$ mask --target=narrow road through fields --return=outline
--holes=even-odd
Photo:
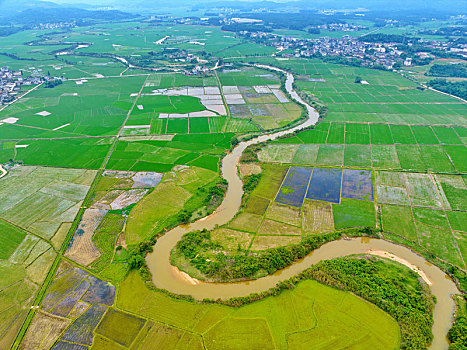
[[[25,96],[27,95],[38,88],[44,84],[42,83],[41,83],[31,89],[27,91],[26,92],[7,104],[0,108],[0,112],[7,108],[9,106],[15,103],[21,99]]]

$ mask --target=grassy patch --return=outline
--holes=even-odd
[[[375,211],[373,202],[341,198],[341,204],[333,204],[333,209],[334,225],[336,229],[351,227],[375,227],[376,224],[375,219]]]
[[[22,241],[26,235],[23,231],[12,225],[4,221],[0,220],[0,245],[2,248],[0,252],[0,259],[8,259]]]
[[[382,207],[382,218],[383,230],[392,233],[402,236],[411,241],[416,242],[418,239],[415,226],[413,219],[411,208],[406,206],[384,205]]]
[[[336,328],[332,346],[348,345],[348,339],[357,339],[351,343],[360,344],[356,331],[364,328],[367,340],[373,347],[390,348],[397,347],[399,342],[399,330],[396,322],[389,316],[373,305],[344,292],[324,286],[314,281],[303,281],[292,290],[287,290],[274,298],[267,298],[252,304],[233,309],[225,306],[196,304],[191,302],[173,299],[160,292],[148,290],[136,272],[132,274],[122,283],[118,306],[124,310],[141,314],[150,318],[155,322],[165,322],[165,329],[154,333],[149,333],[145,341],[150,341],[155,344],[167,344],[166,348],[171,349],[172,344],[179,344],[176,339],[186,339],[187,336],[181,336],[188,330],[193,330],[195,334],[202,333],[206,335],[207,347],[218,345],[237,348],[235,345],[251,348],[252,343],[260,348],[277,347],[284,348],[288,346],[307,347],[319,346],[329,335],[329,324]],[[291,339],[285,336],[292,333],[299,335]],[[178,327],[177,331],[171,327]],[[159,324],[156,329],[161,329]],[[174,331],[180,336],[175,336]],[[292,306],[294,312],[290,312]]]
[[[317,164],[324,165],[332,165],[341,166],[343,163],[343,145],[320,145],[316,161]]]
[[[371,167],[372,162],[371,161],[371,146],[367,145],[357,145],[349,144],[351,145],[346,144],[344,150],[344,166],[348,166]]]
[[[202,210],[206,205],[205,200],[212,197],[208,192],[208,188],[214,185],[216,177],[216,173],[208,170],[197,168],[187,168],[167,173],[160,184],[149,194],[138,203],[132,210],[128,219],[125,234],[127,244],[135,244],[166,227],[170,226],[180,221],[178,215],[184,212],[193,212],[197,210]]]
[[[100,334],[128,348],[132,343],[145,323],[145,320],[129,314],[118,311],[113,309],[109,309],[96,330],[96,334]]]

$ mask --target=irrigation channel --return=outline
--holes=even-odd
[[[438,299],[434,310],[433,339],[430,349],[448,349],[448,343],[446,337],[448,331],[451,326],[455,304],[450,295],[460,293],[453,281],[442,271],[408,248],[379,239],[357,238],[347,240],[343,239],[325,244],[311,253],[303,259],[271,275],[250,281],[227,283],[214,283],[198,281],[170,264],[170,252],[185,233],[195,230],[214,229],[216,225],[223,225],[232,219],[239,210],[243,193],[241,180],[238,175],[237,167],[239,159],[246,147],[292,133],[317,123],[319,113],[304,101],[300,97],[293,88],[294,76],[278,68],[264,65],[257,65],[257,67],[272,70],[286,74],[286,90],[295,101],[305,106],[308,111],[308,118],[301,124],[284,131],[259,136],[253,139],[239,143],[231,152],[223,158],[221,170],[223,178],[228,181],[228,189],[224,200],[215,212],[209,216],[187,225],[179,226],[169,231],[157,241],[151,254],[147,255],[147,262],[155,286],[177,294],[190,295],[199,300],[204,298],[219,299],[225,299],[241,296],[246,296],[252,293],[265,291],[280,282],[298,274],[312,265],[324,260],[355,254],[364,254],[368,253],[381,254],[390,253],[395,260],[410,266],[429,282],[432,293]]]

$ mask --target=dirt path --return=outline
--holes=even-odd
[[[7,175],[7,172],[5,168],[0,164],[0,170],[1,174],[0,175],[0,179]]]

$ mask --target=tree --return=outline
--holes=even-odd
[[[356,83],[360,84],[362,82],[362,78],[359,76],[358,75],[355,79],[355,83]]]
[[[138,254],[132,254],[130,257],[128,262],[129,264],[130,269],[138,269],[142,266],[144,265],[145,261],[144,257]]]

